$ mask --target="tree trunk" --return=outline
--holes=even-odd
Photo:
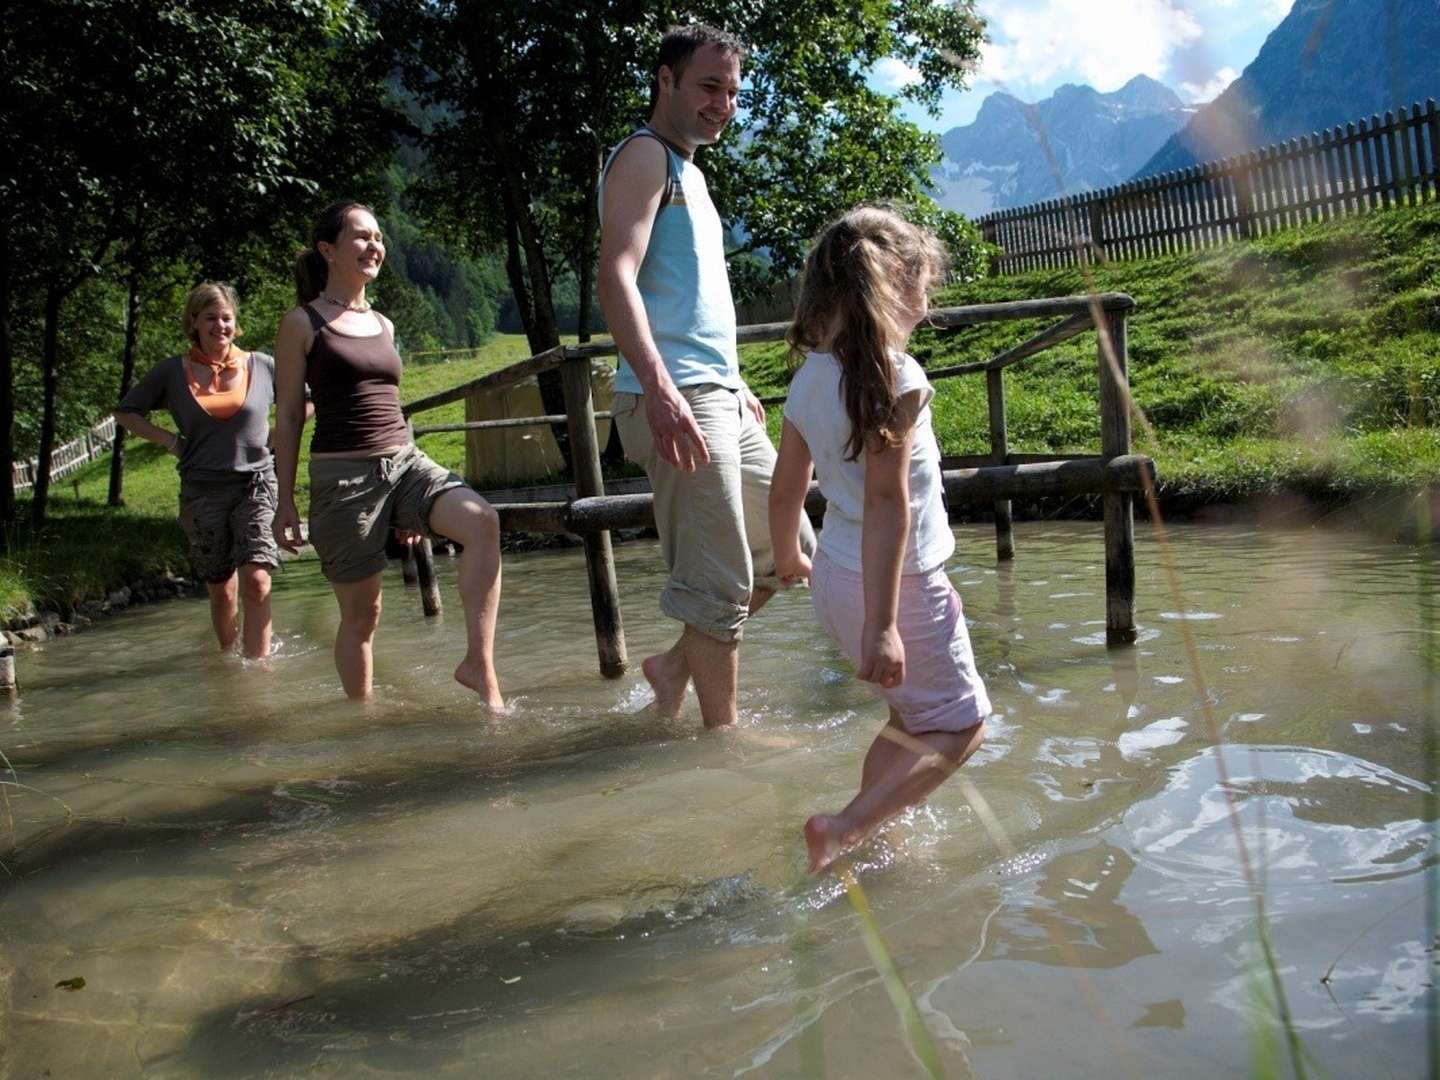
[[[132,266],[129,275],[126,320],[119,398],[123,399],[131,387],[134,375],[135,351],[138,336],[140,273],[138,266]],[[117,423],[115,427],[108,497],[108,506],[117,507],[123,506],[123,480],[125,441],[126,430]]]
[[[11,306],[11,273],[8,238],[0,234],[0,526],[10,526],[15,520],[14,464],[14,379],[13,346],[10,328]],[[6,531],[0,528],[0,551],[4,548]]]
[[[53,282],[46,288],[42,354],[43,392],[42,419],[31,515],[33,529],[37,532],[45,525],[52,453],[56,424],[55,407],[58,385],[58,323],[64,294],[59,284]]]
[[[530,211],[530,202],[521,177],[511,164],[504,165],[502,188],[507,220],[507,268],[513,289],[528,287],[524,302],[517,291],[516,299],[531,352],[535,355],[560,345],[560,337],[553,307],[550,279],[540,236]],[[545,413],[554,416],[565,412],[562,375],[558,369],[539,373],[537,380]],[[507,133],[502,129],[492,126],[489,135],[498,162],[511,162]],[[568,431],[565,424],[552,424],[551,429],[567,471],[571,470],[571,457]]]
[[[591,167],[586,171],[585,184],[584,219],[577,254],[577,273],[579,288],[578,315],[578,339],[581,343],[590,341],[594,285],[596,250],[596,238],[598,231],[598,187],[601,164],[600,149],[597,144],[589,155]]]
[[[507,203],[506,210],[506,237],[507,243],[506,272],[516,303],[516,308],[533,355],[545,349],[536,349],[531,330],[534,320],[529,290],[525,278],[520,255],[517,225]]]

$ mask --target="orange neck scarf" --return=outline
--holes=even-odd
[[[208,386],[202,386],[188,363],[185,367],[187,379],[198,404],[208,415],[220,420],[228,420],[243,407],[248,391],[248,364],[249,354],[238,350],[231,346],[224,357],[218,360],[209,357],[193,346],[187,359],[196,365],[210,368],[211,374]],[[229,388],[221,389],[220,382],[222,373],[227,370],[238,370],[240,375]]]
[[[192,345],[189,354],[189,361],[198,366],[208,366],[212,372],[210,384],[208,388],[209,392],[214,393],[219,391],[222,372],[229,370],[236,370],[238,366],[237,352],[233,345],[229,345],[224,356],[219,359],[213,359],[202,352],[198,346]],[[192,383],[197,382],[192,378]]]

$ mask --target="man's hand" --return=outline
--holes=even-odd
[[[764,406],[748,387],[743,387],[740,391],[742,405],[752,413],[761,426],[765,426],[766,418]]]
[[[807,580],[811,577],[812,567],[811,560],[797,546],[792,552],[776,553],[775,574],[785,585],[792,585],[801,580]]]
[[[297,552],[304,541],[301,531],[301,519],[294,504],[286,502],[278,507],[272,523],[272,531],[279,546],[292,553]]]
[[[671,466],[692,473],[698,463],[708,463],[710,459],[705,438],[694,417],[688,402],[672,384],[648,389],[643,397],[652,442],[658,455]]]
[[[861,664],[857,673],[859,678],[885,688],[892,688],[901,684],[905,676],[905,657],[903,644],[894,625],[877,628],[867,621],[862,631]]]

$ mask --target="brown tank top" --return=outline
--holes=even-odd
[[[316,333],[306,359],[306,377],[315,411],[311,452],[367,454],[411,442],[400,405],[399,383],[403,363],[383,322],[380,334],[360,337],[335,331],[309,303],[303,307]]]

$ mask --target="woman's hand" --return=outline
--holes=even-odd
[[[901,684],[905,676],[905,654],[903,644],[893,623],[878,627],[867,621],[862,631],[861,654],[861,664],[857,674],[861,680],[871,682],[883,688],[892,688]]]
[[[282,502],[277,509],[272,525],[273,534],[279,546],[293,553],[298,551],[304,540],[301,530],[301,519],[293,502]]]
[[[417,545],[423,538],[423,533],[417,530],[395,528],[394,532],[398,542],[407,547]]]

